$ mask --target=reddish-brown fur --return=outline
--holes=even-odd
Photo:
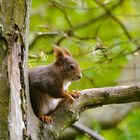
[[[50,116],[48,116],[49,112],[54,110],[56,107],[59,101],[58,98],[68,98],[69,103],[71,103],[75,100],[73,99],[78,96],[78,93],[76,92],[68,92],[65,90],[64,89],[65,87],[64,86],[67,81],[67,83],[70,82],[75,81],[81,78],[81,73],[79,65],[72,57],[70,51],[65,48],[62,49],[58,47],[56,47],[55,46],[54,51],[56,57],[56,61],[53,63],[47,66],[42,66],[33,68],[29,70],[29,78],[30,94],[31,102],[34,112],[41,120],[49,123],[53,121],[52,120]]]

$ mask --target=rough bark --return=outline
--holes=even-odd
[[[28,50],[27,46],[28,46],[27,42],[28,32],[29,10],[30,0],[2,0],[1,2],[0,0],[1,8],[1,26],[2,30],[1,35],[0,58],[0,65],[1,69],[0,73],[1,77],[0,82],[0,91],[1,89],[0,96],[1,94],[0,99],[1,100],[0,107],[0,119],[1,117],[0,126],[0,139],[10,139],[14,140],[16,139],[20,140],[24,139],[27,135],[27,116],[26,93],[27,82],[27,67],[26,69],[27,63],[27,50]]]
[[[9,87],[6,85],[8,85],[7,76],[7,66],[5,64],[5,51],[2,47],[2,37],[0,36],[0,139],[7,138],[8,136],[8,115],[9,99]],[[2,30],[2,27],[0,27],[0,34],[1,36],[2,31],[1,33]]]

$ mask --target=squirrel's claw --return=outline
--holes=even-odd
[[[70,92],[70,95],[74,98],[75,98],[79,97],[80,93],[79,91],[74,91]]]
[[[72,97],[68,97],[67,99],[67,103],[70,104],[71,104],[76,100]]]
[[[80,92],[76,91],[70,91],[72,92],[68,91],[65,91],[63,95],[66,99],[67,97],[67,102],[68,104],[72,104],[75,100],[75,98],[79,97]]]
[[[40,119],[44,122],[49,123],[47,124],[51,124],[53,121],[51,116],[43,115],[45,116],[41,116]]]
[[[67,91],[68,94],[74,98],[78,98],[80,94],[80,92],[78,91],[72,90],[74,91],[69,91],[71,92]]]

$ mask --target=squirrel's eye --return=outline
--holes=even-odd
[[[69,67],[71,70],[75,68],[75,65],[74,64],[70,64]]]

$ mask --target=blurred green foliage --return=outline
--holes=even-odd
[[[140,21],[139,8],[140,10],[140,2],[137,0],[101,0],[99,4],[96,0],[32,0],[32,6],[30,22],[29,47],[29,66],[32,67],[42,65],[46,65],[54,61],[53,50],[54,43],[62,47],[66,47],[72,52],[73,56],[80,64],[82,71],[83,77],[79,82],[75,82],[71,85],[70,89],[81,89],[97,87],[115,85],[116,81],[120,74],[122,69],[132,57],[138,49],[140,38],[138,38],[140,33],[139,23]],[[136,123],[132,119],[133,118],[138,121],[137,123],[140,123],[137,119],[140,113],[134,113],[117,128],[107,131],[103,131],[103,133],[107,138],[109,140],[115,139],[118,135],[125,140],[127,136],[132,138],[136,134],[135,140],[137,140],[139,133],[137,133],[139,129],[137,124],[136,124],[129,129],[129,127],[125,128],[126,123]],[[133,129],[137,129],[135,133]]]
[[[107,130],[103,130],[102,133],[105,137],[109,140],[113,138],[113,140],[140,140],[140,132],[139,134],[140,126],[140,119],[139,121],[140,115],[140,109],[136,109],[138,110],[135,110],[128,115],[123,121],[119,123],[119,125],[115,128]]]
[[[140,140],[140,132],[139,134],[140,126],[140,119],[139,121],[140,115],[140,109],[137,109],[133,111],[134,112],[129,113],[127,117],[116,126],[115,128],[107,129],[104,130],[100,128],[98,124],[95,122],[94,121],[93,127],[94,131],[100,132],[100,134],[102,134],[106,139],[107,140]],[[78,135],[76,139],[77,140],[89,140],[90,138],[88,136]]]

